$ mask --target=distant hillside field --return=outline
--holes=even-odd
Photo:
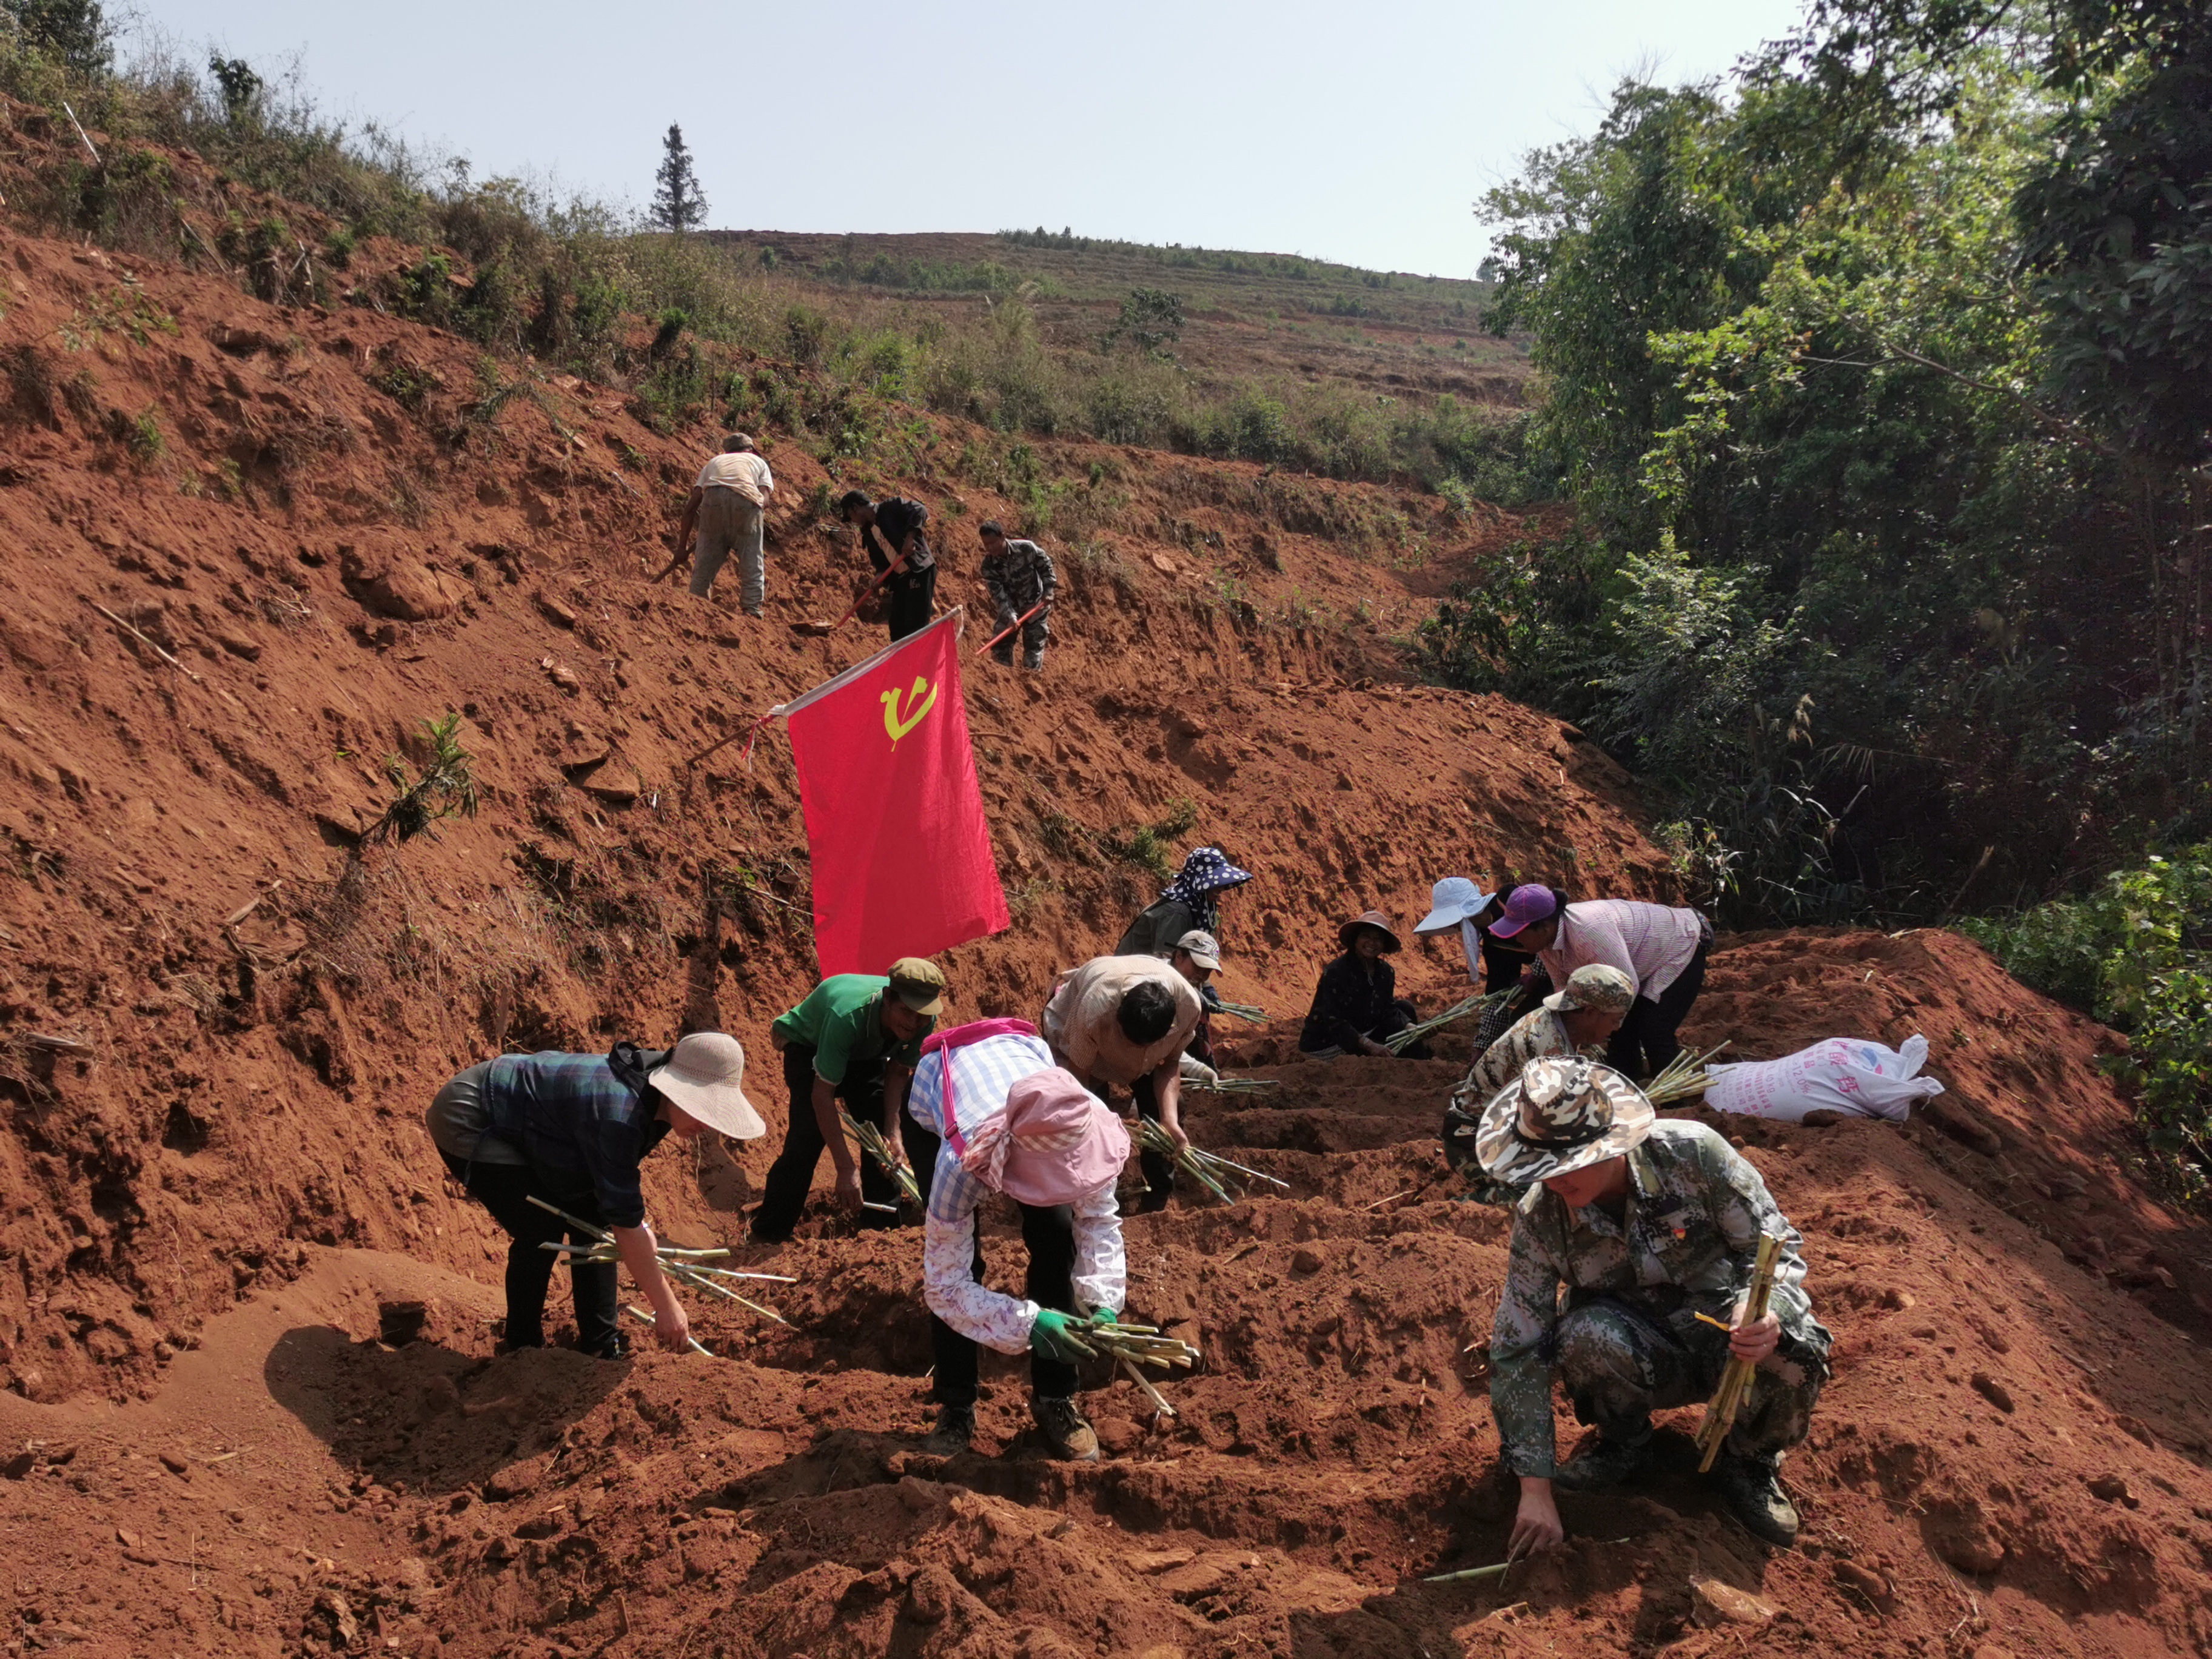
[[[1480,321],[1488,285],[1471,281],[1372,271],[1290,255],[1139,245],[1053,233],[826,234],[744,230],[702,233],[707,240],[750,254],[763,270],[817,293],[822,301],[906,332],[937,319],[940,325],[970,324],[1012,298],[1032,313],[1042,342],[1055,353],[1093,357],[1142,348],[1111,333],[1134,292],[1156,289],[1178,297],[1183,320],[1179,337],[1153,355],[1174,360],[1199,396],[1215,398],[1255,380],[1279,389],[1350,387],[1381,403],[1423,406],[1443,396],[1502,414],[1525,404],[1529,369],[1522,343],[1490,337]]]

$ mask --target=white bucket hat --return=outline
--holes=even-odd
[[[647,1075],[648,1085],[709,1128],[732,1139],[748,1139],[763,1135],[766,1124],[741,1088],[745,1058],[740,1042],[722,1032],[700,1032],[681,1038],[665,1063]]]
[[[1437,881],[1431,890],[1432,911],[1414,927],[1413,933],[1420,934],[1448,931],[1479,915],[1490,903],[1496,894],[1482,890],[1474,880],[1454,875]]]

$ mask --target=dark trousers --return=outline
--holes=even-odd
[[[1656,1000],[1639,995],[1607,1044],[1607,1061],[1613,1068],[1633,1079],[1649,1079],[1670,1063],[1681,1051],[1675,1034],[1700,992],[1705,976],[1710,941],[1703,941],[1681,973]]]
[[[595,1226],[604,1225],[596,1194],[586,1179],[527,1166],[471,1163],[441,1152],[450,1173],[482,1204],[512,1239],[504,1275],[507,1342],[513,1347],[544,1346],[543,1311],[559,1254],[540,1248],[545,1243],[566,1242],[587,1247],[596,1242],[527,1200],[534,1195]],[[617,1357],[623,1347],[617,1323],[616,1266],[578,1263],[570,1267],[580,1349],[603,1357]]]
[[[1018,1204],[1029,1260],[1023,1295],[1042,1307],[1076,1313],[1073,1279],[1076,1253],[1072,1206],[1041,1207]],[[979,1346],[933,1315],[933,1345],[935,1364],[933,1399],[945,1406],[973,1407],[978,1392]],[[1047,1358],[1033,1347],[1030,1359],[1032,1392],[1041,1398],[1072,1398],[1079,1379],[1074,1364]],[[985,1267],[981,1243],[981,1212],[975,1218],[975,1242],[971,1269],[981,1284]]]
[[[1140,1170],[1147,1188],[1136,1205],[1136,1213],[1152,1213],[1166,1208],[1175,1187],[1175,1164],[1169,1155],[1146,1148],[1140,1150]],[[1139,1117],[1158,1123],[1159,1114],[1152,1078],[1147,1074],[1132,1085],[1132,1094]]]
[[[1370,1030],[1359,1034],[1377,1043],[1419,1022],[1418,1006],[1409,999],[1399,998],[1395,1000]],[[1308,1040],[1311,1027],[1301,1034],[1300,1051],[1329,1056],[1356,1054],[1358,1049],[1323,1040],[1309,1048]],[[1425,1040],[1408,1045],[1397,1057],[1413,1060],[1433,1059],[1433,1052]]]
[[[789,1123],[783,1146],[764,1179],[763,1200],[752,1215],[751,1237],[756,1242],[779,1243],[787,1240],[803,1212],[818,1164],[827,1148],[812,1105],[817,1049],[793,1042],[783,1050],[784,1079],[790,1102]],[[883,1067],[863,1068],[857,1066],[837,1087],[837,1097],[857,1121],[881,1123],[884,1083]],[[863,1197],[872,1202],[896,1205],[899,1195],[896,1182],[866,1153],[857,1148]],[[901,1114],[901,1140],[918,1175],[933,1164],[937,1139],[906,1114]],[[878,1212],[862,1211],[862,1226],[896,1225],[896,1219]],[[926,1153],[918,1156],[916,1136],[927,1142]]]
[[[932,620],[937,568],[934,564],[920,571],[902,571],[888,578],[884,586],[890,640],[895,642],[921,629]]]

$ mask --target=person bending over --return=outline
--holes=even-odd
[[[1756,1537],[1781,1547],[1795,1543],[1800,1520],[1777,1480],[1779,1455],[1803,1441],[1827,1373],[1832,1336],[1813,1316],[1800,1236],[1778,1209],[1758,1171],[1712,1129],[1692,1121],[1656,1120],[1650,1101],[1618,1070],[1589,1060],[1553,1056],[1534,1060],[1488,1104],[1476,1144],[1483,1169],[1492,1179],[1530,1188],[1512,1212],[1508,1269],[1493,1322],[1490,1394],[1505,1464],[1521,1482],[1511,1547],[1556,1545],[1564,1534],[1553,1488],[1590,1492],[1632,1481],[1650,1462],[1654,1412],[1710,1399],[1731,1356],[1758,1367],[1710,1478],[1732,1513]],[[1553,1395],[1557,1382],[1597,1437],[1564,1464],[1557,1462]],[[1746,1304],[1761,1235],[1779,1240],[1768,1311],[1748,1322]]]
[[[913,1125],[902,1109],[913,1067],[943,1006],[943,972],[927,959],[908,957],[894,962],[888,975],[834,975],[772,1024],[771,1042],[782,1052],[790,1121],[782,1150],[770,1168],[750,1227],[754,1243],[786,1243],[799,1219],[823,1152],[830,1152],[836,1171],[836,1201],[848,1213],[860,1213],[863,1200],[895,1206],[899,1193],[895,1179],[849,1143],[842,1127],[839,1102],[860,1122],[877,1122],[894,1154],[916,1169],[934,1149],[909,1145]]]
[[[1591,964],[1577,969],[1560,991],[1553,994],[1476,1058],[1446,1109],[1443,1132],[1446,1162],[1470,1182],[1476,1201],[1503,1206],[1517,1203],[1526,1188],[1495,1182],[1483,1173],[1474,1149],[1484,1109],[1499,1090],[1517,1080],[1529,1060],[1553,1054],[1597,1056],[1592,1052],[1618,1028],[1635,994],[1625,974],[1607,964]]]
[[[1564,985],[1576,969],[1591,963],[1605,963],[1623,971],[1635,989],[1636,1000],[1608,1044],[1608,1063],[1631,1077],[1652,1078],[1681,1052],[1676,1033],[1701,989],[1713,930],[1711,921],[1694,910],[1626,899],[1568,902],[1557,890],[1524,884],[1506,896],[1504,915],[1488,927],[1490,935],[1537,957],[1553,985]]]
[[[758,1137],[766,1127],[743,1091],[744,1054],[736,1038],[708,1031],[684,1037],[671,1052],[647,1051],[624,1041],[603,1055],[554,1052],[506,1055],[465,1068],[438,1091],[425,1123],[448,1171],[512,1238],[505,1273],[506,1341],[510,1349],[544,1346],[544,1306],[558,1254],[540,1247],[564,1241],[587,1249],[597,1241],[530,1200],[534,1197],[612,1235],[623,1264],[653,1310],[655,1337],[663,1347],[681,1352],[690,1339],[688,1321],[660,1271],[641,1194],[641,1160],[670,1133],[689,1141],[708,1128],[739,1140]],[[603,1358],[622,1358],[628,1347],[617,1327],[617,1276],[613,1264],[571,1262],[579,1348]]]
[[[1199,990],[1189,975],[1154,956],[1100,957],[1062,975],[1044,1009],[1039,1024],[1056,1062],[1090,1088],[1103,1082],[1130,1087],[1139,1112],[1158,1122],[1179,1147],[1189,1144],[1180,1123],[1182,1059],[1205,1016]]]
[[[1128,1133],[1112,1112],[1065,1070],[1053,1066],[1050,1048],[1024,1021],[997,1018],[933,1036],[910,1098],[909,1114],[941,1143],[928,1182],[923,1270],[925,1298],[933,1317],[933,1395],[940,1412],[927,1449],[946,1456],[968,1449],[974,1430],[980,1344],[1006,1353],[1030,1353],[1031,1417],[1054,1457],[1096,1462],[1098,1440],[1074,1400],[1079,1352],[1070,1340],[1088,1320],[1109,1320],[1124,1304],[1127,1272],[1114,1188],[1128,1152]],[[978,1211],[994,1192],[1016,1202],[1029,1259],[1021,1297],[986,1288]]]
[[[1114,956],[1154,956],[1165,960],[1185,933],[1198,930],[1218,937],[1221,932],[1219,906],[1227,894],[1253,879],[1252,873],[1234,865],[1218,847],[1204,846],[1194,849],[1158,900],[1135,916],[1113,951]]]

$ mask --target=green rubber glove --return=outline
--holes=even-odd
[[[1074,1316],[1049,1309],[1041,1309],[1031,1328],[1030,1343],[1032,1349],[1050,1359],[1068,1363],[1091,1356],[1092,1352],[1078,1334],[1085,1322]]]
[[[1089,1323],[1094,1327],[1109,1327],[1118,1323],[1118,1316],[1112,1308],[1102,1306],[1093,1310],[1089,1317]]]

